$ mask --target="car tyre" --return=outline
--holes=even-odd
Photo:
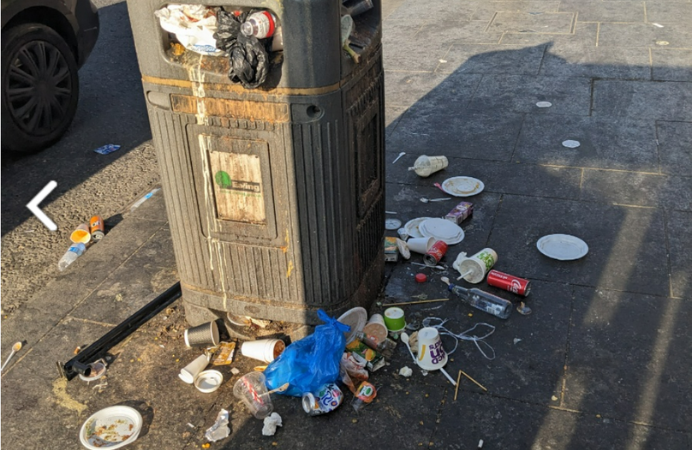
[[[1,112],[2,134],[2,148],[13,153],[31,153],[42,149],[56,142],[68,129],[76,113],[79,93],[78,69],[73,52],[62,37],[51,28],[41,24],[31,23],[16,26],[2,33],[2,108]]]

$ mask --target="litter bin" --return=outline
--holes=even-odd
[[[181,52],[172,35],[161,29],[154,12],[166,4],[158,0],[127,0],[172,236],[187,320],[192,326],[221,317],[246,317],[311,325],[319,323],[316,312],[320,308],[335,316],[354,306],[368,306],[379,292],[383,278],[384,192],[384,97],[381,42],[381,2],[374,0],[374,8],[356,17],[351,46],[360,57],[359,64],[341,47],[340,30],[342,7],[340,0],[226,0],[214,3],[188,2],[217,7],[259,8],[273,12],[283,33],[283,51],[270,53],[272,63],[266,83],[253,90],[229,81],[227,56],[204,56],[191,51]]]

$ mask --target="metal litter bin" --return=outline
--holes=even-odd
[[[266,84],[249,90],[228,80],[229,58],[175,51],[171,35],[161,29],[154,12],[165,4],[158,0],[127,0],[165,198],[188,323],[192,325],[230,315],[311,325],[319,323],[316,312],[320,307],[333,316],[355,306],[368,306],[378,294],[383,279],[384,191],[384,97],[381,42],[381,0],[374,0],[374,9],[355,17],[354,48],[361,58],[357,65],[340,46],[340,0],[279,0],[206,3],[188,2],[194,4],[269,9],[277,18],[283,33],[283,53],[275,54]]]

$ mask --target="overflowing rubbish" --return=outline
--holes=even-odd
[[[17,341],[19,342],[14,343],[11,350],[10,354],[0,368],[0,372],[4,371],[5,368],[15,354],[21,350],[22,346],[22,342]]]
[[[358,333],[362,331],[367,323],[368,319],[367,311],[362,307],[354,307],[345,312],[336,319],[341,324],[348,326],[348,330],[344,330],[345,343],[347,344],[357,338]]]
[[[488,285],[500,288],[525,297],[529,295],[531,286],[529,280],[508,274],[495,270],[491,270],[487,276],[487,281]]]
[[[537,242],[537,248],[544,255],[556,260],[567,261],[580,259],[588,253],[589,249],[588,245],[582,240],[574,236],[562,234],[554,234],[542,237]]]
[[[492,249],[486,248],[467,258],[465,252],[460,253],[453,264],[453,268],[457,270],[461,275],[456,279],[463,279],[470,283],[476,284],[482,282],[487,274],[498,261],[498,254]]]
[[[253,36],[258,39],[262,39],[272,37],[276,29],[277,19],[270,11],[259,11],[249,14],[241,26],[241,32],[247,36]]]
[[[282,426],[282,418],[278,413],[274,412],[268,416],[264,418],[262,433],[263,436],[271,436],[275,435],[278,427]]]
[[[360,61],[360,57],[350,46],[350,42],[349,38],[352,33],[354,29],[354,23],[352,17],[349,15],[345,15],[341,17],[340,26],[341,43],[342,47],[348,54],[353,60],[357,65]]]
[[[572,149],[577,148],[581,145],[579,141],[573,140],[566,140],[562,142],[562,144],[564,147]]]
[[[374,4],[373,5],[373,0],[352,0],[345,4],[348,15],[354,17],[366,12],[373,8]]]
[[[215,442],[224,439],[229,436],[231,431],[229,425],[229,414],[227,410],[223,409],[218,413],[215,423],[206,431],[204,436],[207,440],[211,442]]]
[[[366,343],[374,348],[378,348],[387,340],[388,330],[385,323],[384,318],[381,314],[373,314],[366,323],[363,328],[363,334],[365,338],[360,340],[367,340]]]
[[[400,337],[402,342],[405,344],[414,362],[418,363],[417,362],[416,358],[410,346],[410,339],[409,335],[405,332],[403,332]]]
[[[197,347],[203,347],[205,348],[218,345],[220,341],[217,322],[213,321],[184,330],[184,340],[185,344],[188,348]]]
[[[120,145],[110,144],[103,146],[96,149],[93,151],[95,152],[102,155],[107,155],[116,151],[120,149]]]
[[[369,347],[364,343],[358,339],[355,339],[346,345],[346,351],[358,356],[366,361],[366,367],[369,371],[374,372],[385,366],[385,362],[384,357],[375,350]]]
[[[243,356],[269,363],[273,361],[285,350],[286,346],[282,340],[278,339],[265,339],[260,340],[244,342],[241,347],[241,352]]]
[[[424,178],[448,167],[448,159],[444,156],[432,156],[422,155],[416,159],[413,166],[408,168],[409,171],[414,171],[419,176]]]
[[[457,176],[446,180],[438,187],[443,191],[455,197],[468,197],[476,195],[480,193],[484,190],[484,183],[478,179],[466,176]]]
[[[70,265],[80,256],[86,251],[86,246],[82,243],[77,243],[70,246],[68,250],[61,258],[58,263],[58,267],[59,271],[63,271]]]
[[[119,448],[134,442],[138,437],[143,425],[143,419],[139,411],[131,407],[122,405],[108,407],[99,411],[87,419],[82,426],[79,433],[80,441],[85,448],[92,450],[97,450],[103,448]]]
[[[216,42],[214,38],[214,34],[217,28],[217,19],[214,9],[206,6],[186,4],[169,4],[154,12],[162,29],[175,35],[177,41],[187,49],[203,55],[221,55],[222,51],[216,47]]]
[[[512,303],[509,301],[497,296],[476,288],[469,289],[458,286],[451,283],[448,278],[442,276],[441,280],[448,285],[449,290],[459,296],[461,300],[473,307],[502,319],[507,319],[512,311]]]
[[[315,391],[315,393],[307,392],[302,396],[302,405],[304,410],[308,415],[312,416],[324,414],[335,410],[343,401],[343,393],[335,383],[327,383]]]

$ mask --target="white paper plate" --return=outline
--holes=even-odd
[[[354,307],[344,313],[336,320],[351,327],[350,331],[344,333],[347,344],[351,342],[356,338],[356,334],[362,330],[366,323],[368,318],[367,310],[362,307]]]
[[[398,219],[393,218],[389,218],[385,220],[385,229],[388,230],[396,230],[401,227],[402,222]]]
[[[475,178],[464,176],[459,176],[450,178],[444,181],[441,186],[444,191],[449,194],[458,197],[469,197],[481,193],[484,189],[484,183],[481,181]]]
[[[142,427],[143,421],[141,414],[133,408],[121,405],[109,407],[98,411],[86,420],[80,430],[80,440],[83,445],[90,450],[109,449],[117,449],[134,442],[137,438]]]
[[[448,245],[453,245],[462,241],[465,236],[463,229],[452,222],[445,219],[437,218],[432,218],[424,221],[419,225],[419,229],[423,237],[431,237],[444,242]]]
[[[537,243],[538,250],[545,255],[551,258],[564,261],[571,260],[575,260],[581,258],[587,254],[589,250],[588,245],[582,240],[574,236],[561,234],[554,234],[545,236],[539,239]]]
[[[414,238],[419,238],[426,237],[421,234],[419,228],[420,224],[424,221],[430,219],[429,217],[422,217],[420,218],[412,219],[404,225],[404,229],[405,228],[409,237]]]

